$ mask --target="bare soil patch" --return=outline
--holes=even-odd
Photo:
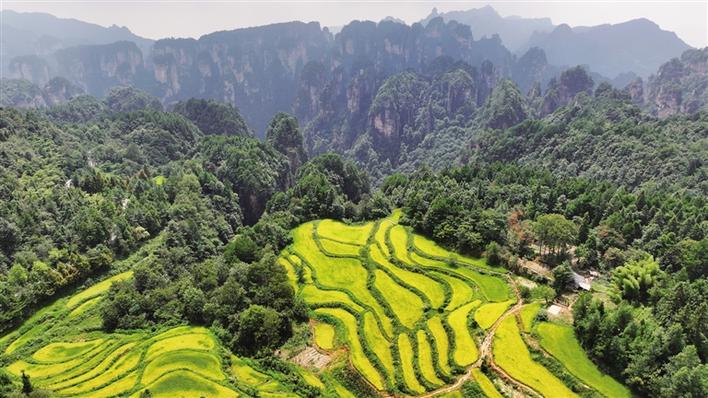
[[[315,368],[319,370],[325,368],[332,360],[331,356],[325,353],[319,351],[315,348],[311,346],[307,346],[307,347],[295,356],[291,358],[291,361],[301,366],[308,368]]]

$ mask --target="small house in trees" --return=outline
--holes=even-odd
[[[590,291],[591,289],[591,284],[589,280],[583,276],[575,272],[572,273],[575,286],[576,289],[581,289],[586,291]]]

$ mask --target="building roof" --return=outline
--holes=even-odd
[[[589,280],[581,275],[574,272],[572,273],[575,285],[580,288],[584,290],[589,291],[591,288],[591,284]]]

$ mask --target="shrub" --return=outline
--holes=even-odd
[[[247,263],[253,262],[259,259],[260,255],[258,246],[249,236],[243,235],[238,235],[227,245],[224,254],[224,256],[227,262],[232,264],[238,260]]]

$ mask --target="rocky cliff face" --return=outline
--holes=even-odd
[[[9,63],[9,77],[27,80],[39,86],[47,85],[52,77],[61,77],[67,79],[73,86],[78,86],[84,91],[89,94],[101,97],[106,95],[111,87],[118,85],[133,85],[149,90],[153,85],[148,75],[142,52],[134,42],[123,41],[102,45],[91,45],[72,47],[61,49],[44,58],[35,55],[15,57]]]
[[[57,50],[83,45],[96,45],[109,44],[121,41],[128,41],[136,43],[143,52],[148,51],[152,41],[133,34],[127,28],[115,26],[105,27],[72,19],[65,19],[56,17],[49,14],[33,12],[29,13],[17,12],[5,9],[0,11],[0,18],[2,22],[2,35],[0,35],[0,67],[5,75],[10,77],[27,79],[27,76],[17,76],[10,73],[10,65],[18,57],[29,55],[41,56],[48,61]],[[34,84],[45,85],[49,79],[43,81],[33,80]]]
[[[194,59],[198,51],[196,40],[192,39],[167,39],[156,42],[153,47],[150,60],[152,64],[153,77],[159,86],[162,96],[168,98],[172,98],[177,97],[180,92],[185,81],[190,78],[190,74],[194,65]],[[204,87],[200,87],[196,94],[204,91]],[[212,72],[208,69],[207,73]]]
[[[39,108],[47,106],[39,87],[26,80],[16,79],[3,79],[0,82],[0,106],[22,108]]]
[[[316,23],[295,22],[213,33],[197,39],[166,39],[155,42],[149,54],[144,55],[136,45],[130,42],[83,46],[60,49],[47,58],[27,59],[18,58],[14,62],[13,77],[26,79],[44,86],[51,76],[63,76],[82,87],[87,93],[103,97],[113,85],[134,85],[158,97],[167,105],[193,97],[211,98],[237,105],[257,134],[262,136],[268,121],[276,111],[294,112],[304,124],[341,111],[349,113],[346,118],[355,126],[365,127],[370,105],[381,83],[390,76],[408,69],[420,71],[440,57],[448,57],[479,67],[479,81],[477,95],[482,99],[488,97],[496,77],[489,73],[510,75],[514,58],[497,37],[474,40],[469,27],[453,21],[447,23],[438,18],[423,24],[407,25],[392,21],[376,23],[355,21],[346,26],[334,37]],[[331,137],[349,144],[354,136]]]
[[[499,75],[509,75],[514,58],[501,44],[498,38],[475,41],[468,26],[436,18],[429,21],[427,25],[417,24],[409,26],[391,21],[373,22],[352,22],[334,37],[334,49],[318,77],[319,85],[311,79],[303,80],[297,104],[307,104],[307,112],[298,111],[296,116],[308,123],[305,136],[308,148],[315,154],[329,150],[346,151],[358,140],[364,139],[394,165],[397,161],[401,144],[414,145],[404,128],[417,129],[430,124],[435,117],[453,117],[460,112],[468,115],[489,96]],[[437,107],[421,111],[422,103],[434,103]],[[394,92],[402,98],[392,98],[389,92]],[[321,109],[312,118],[311,109]],[[315,99],[312,93],[320,93],[320,100]],[[406,69],[413,72],[397,75]]]
[[[640,78],[636,78],[627,85],[625,86],[624,90],[629,96],[633,103],[638,104],[642,104],[644,101],[644,81]]]
[[[276,150],[287,157],[290,167],[288,185],[294,184],[297,171],[307,160],[307,158],[303,144],[303,136],[298,125],[298,121],[293,116],[279,111],[273,118],[269,124],[266,134],[266,141],[272,145]]]
[[[484,107],[481,117],[483,125],[495,129],[506,129],[515,125],[526,119],[530,113],[528,107],[526,99],[516,86],[510,80],[503,80],[496,86]]]
[[[689,50],[683,53],[680,58],[674,58],[660,67],[656,75],[651,76],[647,85],[646,107],[653,113],[659,117],[666,117],[678,113],[692,113],[702,110],[708,110],[708,47],[701,50]]]
[[[84,91],[79,87],[75,85],[65,78],[55,77],[46,84],[43,89],[43,95],[47,106],[56,106],[67,102],[72,99],[84,94]]]
[[[299,78],[295,100],[293,107],[293,112],[305,120],[310,120],[323,110],[321,99],[324,93],[325,87],[324,82],[328,74],[327,68],[320,61],[311,61],[304,66]]]
[[[546,115],[552,113],[557,109],[570,103],[579,93],[584,92],[591,95],[594,84],[594,81],[583,67],[578,66],[565,70],[558,79],[552,79],[544,97],[541,109],[541,115]]]
[[[548,64],[543,50],[533,48],[518,59],[507,50],[496,35],[475,40],[469,26],[433,17],[424,24],[407,25],[390,20],[378,23],[355,21],[346,26],[335,36],[315,23],[295,22],[213,33],[197,39],[165,39],[156,42],[145,56],[136,45],[129,42],[75,47],[59,50],[47,59],[16,59],[15,76],[44,84],[54,75],[64,76],[90,94],[103,97],[114,85],[133,85],[157,97],[167,106],[194,97],[214,99],[237,106],[256,135],[262,137],[270,119],[276,112],[287,111],[296,115],[303,127],[305,145],[313,154],[331,150],[345,152],[360,142],[386,152],[385,158],[394,164],[398,162],[403,146],[415,146],[424,139],[425,131],[436,130],[436,124],[469,119],[487,101],[501,78],[512,78],[524,93],[536,87],[529,108],[540,109],[546,114],[567,103],[578,93],[592,89],[592,80],[585,74],[567,72],[549,84],[544,97],[540,97],[540,90],[559,70]],[[409,70],[423,84],[415,86],[415,92],[402,88],[400,93],[409,93],[414,99],[412,108],[406,108],[398,99],[381,97],[383,85],[392,77]]]
[[[143,86],[146,82],[147,72],[145,68],[142,53],[135,43],[124,41],[105,45],[81,46],[61,50],[55,53],[55,58],[57,65],[57,75],[62,76],[79,85],[84,90],[91,95],[102,96],[106,95],[111,87],[118,85],[128,85]]]
[[[478,86],[475,81],[474,72],[471,75],[470,71],[462,69],[457,69],[444,73],[433,81],[433,87],[431,91],[429,100],[438,102],[444,110],[445,116],[454,117],[458,114],[465,116],[470,116],[478,104],[476,99],[480,96],[477,94]]]
[[[46,60],[36,55],[27,55],[13,58],[9,64],[9,78],[26,80],[40,86],[47,84],[51,76],[50,68]]]
[[[522,92],[529,92],[533,87],[537,83],[543,86],[547,85],[551,78],[557,76],[560,72],[559,68],[548,64],[545,52],[541,48],[533,47],[521,56],[514,65],[512,72],[512,78]]]
[[[389,77],[379,87],[368,111],[364,132],[357,135],[349,147],[332,149],[343,151],[351,149],[353,156],[363,163],[382,162],[385,166],[395,168],[412,159],[411,151],[416,152],[420,146],[430,146],[424,143],[440,131],[445,131],[449,127],[458,132],[460,127],[468,125],[474,118],[496,88],[499,76],[495,67],[488,62],[483,62],[479,69],[463,62],[440,59],[426,73],[404,72]],[[350,125],[345,122],[339,129],[346,129]],[[316,133],[309,129],[308,134]]]
[[[411,132],[418,115],[423,96],[429,87],[429,83],[413,73],[407,72],[390,77],[379,89],[369,111],[368,122],[372,143],[380,155],[395,162],[398,157],[401,143],[406,142],[413,144],[416,139]]]
[[[292,22],[261,27],[214,33],[202,37],[198,40],[186,39],[167,39],[156,42],[149,60],[152,70],[152,77],[156,83],[153,92],[167,103],[192,97],[202,97],[211,98],[237,105],[253,127],[262,135],[269,118],[278,110],[292,110],[298,90],[297,84],[306,65],[313,61],[320,61],[325,58],[332,36],[315,23]],[[310,77],[310,87],[304,89],[315,93],[309,96],[318,94],[318,87],[314,86]],[[316,107],[311,99],[309,105],[302,105],[304,110],[310,107]],[[311,108],[307,113],[314,113]]]

